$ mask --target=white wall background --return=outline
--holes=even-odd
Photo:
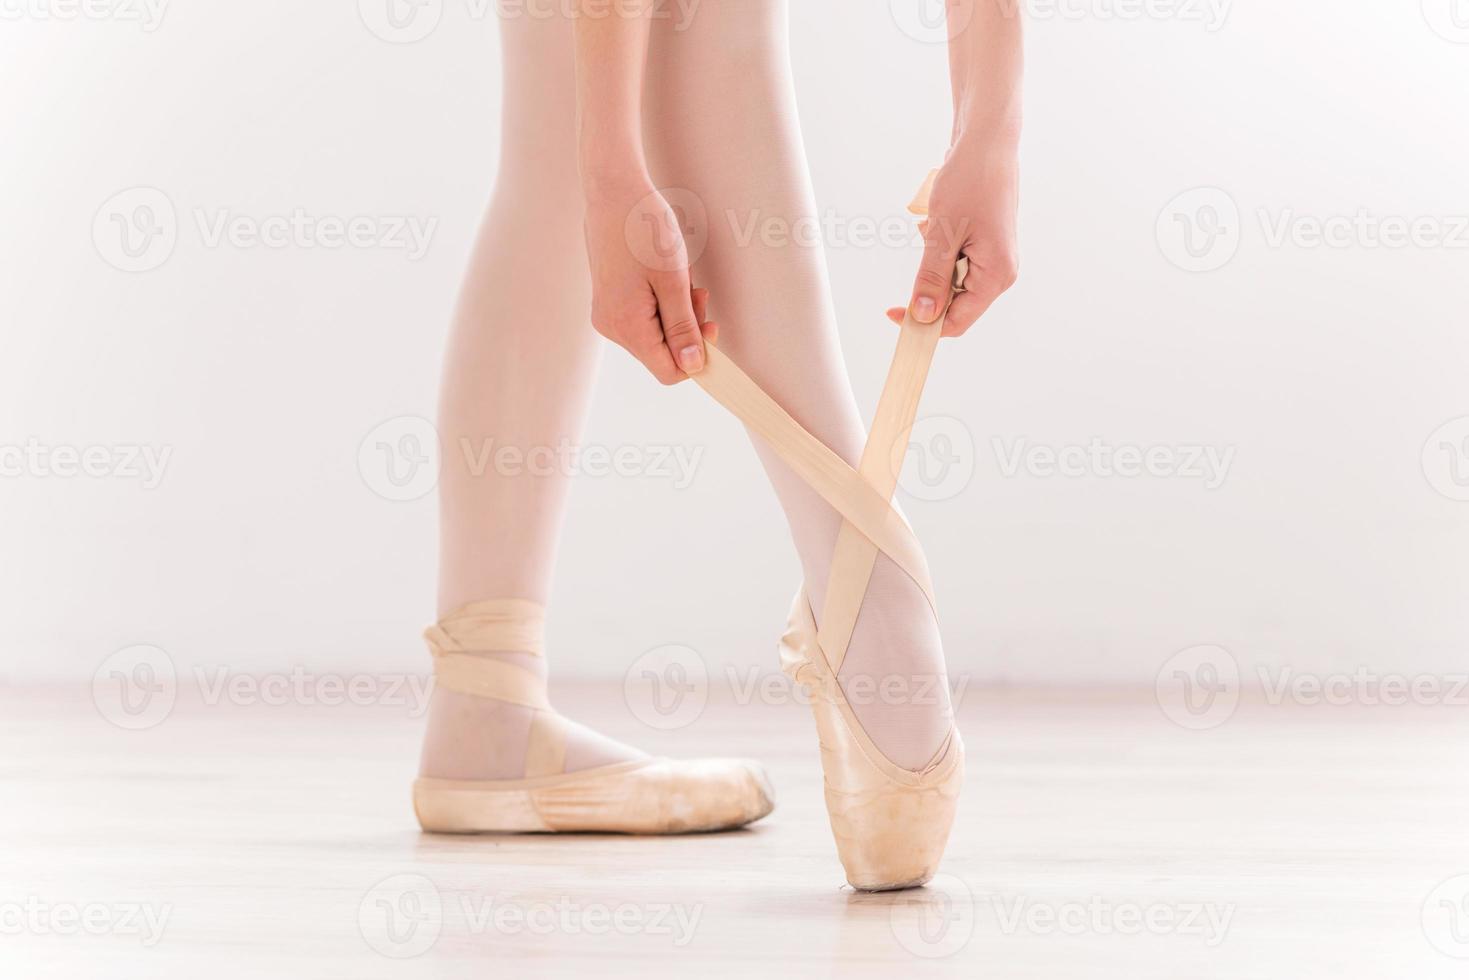
[[[1244,664],[1415,672],[1462,669],[1469,637],[1469,422],[1434,431],[1469,414],[1465,320],[1469,151],[1469,13],[1448,0],[1168,3],[1142,15],[1126,0],[1031,5],[1021,282],[972,337],[943,349],[924,407],[974,472],[904,504],[931,554],[954,668],[993,681],[1149,683],[1170,653],[1200,643],[1223,643]],[[166,447],[169,464],[156,488],[130,476],[64,478],[25,463],[0,478],[0,678],[87,676],[119,646],[157,643],[181,664],[228,664],[240,670],[422,668],[418,631],[432,613],[434,500],[392,503],[374,494],[358,469],[358,445],[380,422],[433,412],[439,354],[466,251],[494,175],[499,91],[496,28],[477,0],[444,0],[440,25],[418,44],[387,44],[367,29],[353,1],[169,2],[152,30],[126,18],[141,6],[113,0],[76,19],[56,0],[5,4],[0,40],[0,447]],[[716,662],[768,666],[797,570],[780,517],[740,430],[692,386],[664,392],[623,356],[608,356],[588,444],[702,448],[696,480],[682,491],[663,478],[582,479],[574,495],[557,589],[552,641],[559,670],[616,675],[650,646],[684,642]],[[864,405],[873,405],[894,337],[880,310],[905,300],[916,251],[852,244],[852,228],[895,216],[943,148],[949,121],[943,50],[908,37],[904,4],[797,0],[791,17],[799,96],[821,208],[832,216],[830,261],[850,364]],[[226,214],[254,221],[299,210],[313,216],[409,216],[438,225],[421,260],[390,249],[210,246],[199,226]],[[1222,486],[1191,477],[1005,474],[994,445],[1085,446],[1095,437],[1110,447],[1209,447],[1234,454]],[[94,243],[93,218],[115,194],[141,185],[163,190],[178,215],[176,248],[160,268],[127,274],[107,262],[108,220]],[[1270,240],[1279,220],[1359,215],[1427,220],[1415,245],[1377,248],[1359,231],[1342,248]],[[1184,271],[1179,211],[1226,229],[1198,272]],[[1216,188],[1165,210],[1181,191]]]

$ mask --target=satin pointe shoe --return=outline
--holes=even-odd
[[[483,654],[508,651],[541,655],[544,613],[538,604],[517,598],[475,602],[451,614],[424,634],[434,661],[436,685],[467,695],[501,700],[534,709],[523,779],[478,781],[419,778],[412,787],[415,812],[423,830],[444,833],[585,832],[640,834],[673,834],[738,828],[766,816],[773,808],[773,792],[762,767],[750,760],[645,758],[567,773],[564,768],[568,722],[550,706],[543,678],[518,666]]]
[[[779,649],[783,671],[808,691],[815,716],[823,766],[825,799],[839,856],[850,884],[861,891],[881,891],[920,886],[935,875],[949,836],[964,775],[964,746],[954,726],[930,761],[917,772],[897,766],[878,749],[855,716],[837,679],[878,552],[887,555],[916,582],[932,606],[933,593],[926,562],[910,528],[891,503],[918,403],[943,326],[943,317],[933,324],[921,324],[910,315],[905,320],[868,441],[856,470],[794,421],[732,361],[711,345],[704,370],[693,379],[777,451],[784,461],[843,516],[819,629],[805,589],[798,593]],[[925,214],[932,175],[909,210]],[[961,258],[955,277],[956,291],[963,282],[968,263]]]

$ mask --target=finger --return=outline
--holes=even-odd
[[[1011,287],[1016,279],[1016,271],[1012,265],[996,259],[987,265],[971,262],[969,272],[963,283],[964,290],[956,295],[950,308],[942,332],[943,336],[957,337],[963,334],[988,311],[995,301]]]
[[[694,374],[703,368],[705,360],[702,336],[699,329],[699,320],[694,311],[692,293],[686,273],[658,278],[654,285],[664,342],[672,357],[685,374]]]
[[[700,330],[707,345],[717,345],[719,330],[719,326],[713,322],[706,322],[700,324]]]
[[[901,326],[905,320],[907,311],[905,307],[896,307],[886,310],[887,317],[895,323]]]
[[[709,295],[709,290],[702,288],[694,288],[691,295],[695,316],[699,324],[704,324],[708,318],[707,314]]]
[[[673,385],[685,380],[686,375],[676,365],[663,339],[661,331],[656,324],[650,324],[651,330],[646,338],[627,348],[654,376],[662,385]]]
[[[925,250],[915,282],[910,307],[916,320],[925,324],[934,322],[947,306],[952,289],[956,263],[963,243],[958,236],[950,234],[941,222],[932,222],[925,231]]]

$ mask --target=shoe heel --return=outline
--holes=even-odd
[[[429,832],[451,834],[543,832],[551,830],[538,815],[527,790],[509,790],[486,788],[483,784],[437,779],[419,779],[413,785],[413,801],[415,814],[422,829]]]

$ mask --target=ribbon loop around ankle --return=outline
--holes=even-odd
[[[540,604],[529,600],[512,598],[486,600],[470,603],[447,615],[435,626],[430,628],[431,642],[443,651],[514,652],[543,656],[545,612]]]
[[[550,710],[544,678],[535,672],[486,654],[506,652],[543,655],[544,609],[538,604],[524,599],[496,599],[471,603],[452,613],[426,631],[424,637],[434,659],[435,683],[445,689],[475,696],[500,700],[541,710]]]

